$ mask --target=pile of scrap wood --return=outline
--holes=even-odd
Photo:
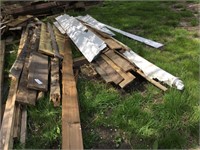
[[[20,139],[21,143],[25,144],[26,135],[27,109],[27,105],[35,105],[38,98],[38,93],[45,93],[49,92],[51,100],[55,106],[59,106],[62,100],[62,149],[83,149],[83,143],[80,120],[79,110],[78,95],[76,87],[76,80],[77,72],[75,75],[73,70],[78,68],[82,65],[89,64],[93,75],[95,71],[104,79],[106,83],[113,83],[123,89],[136,79],[136,74],[142,77],[163,91],[167,90],[166,85],[172,86],[182,91],[184,86],[181,80],[153,64],[132,51],[130,48],[112,37],[115,35],[111,30],[118,32],[128,37],[156,48],[162,47],[163,44],[128,33],[105,24],[101,23],[88,15],[84,16],[74,17],[65,14],[55,18],[54,24],[44,23],[37,20],[30,22],[31,16],[26,16],[29,21],[23,28],[20,43],[18,50],[18,55],[13,65],[9,71],[12,76],[10,88],[1,125],[0,144],[0,149],[11,149],[13,145],[13,139]],[[72,59],[72,54],[70,41],[83,55],[81,58]],[[2,43],[0,47],[5,47]]]
[[[29,19],[33,18],[32,14],[35,17],[41,17],[56,14],[59,12],[63,12],[71,9],[80,10],[85,10],[94,5],[99,4],[100,4],[101,1],[53,1],[26,1],[28,2],[23,1],[15,2],[10,1],[6,1],[2,3],[1,9],[1,13],[0,17],[1,21],[0,25],[1,35],[3,35],[3,33],[9,29],[10,30],[19,29],[20,26],[21,28],[22,23],[26,22]]]

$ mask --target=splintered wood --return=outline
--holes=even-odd
[[[76,86],[76,82],[74,78],[73,69],[72,53],[71,51],[70,44],[68,40],[65,40],[65,45],[66,43],[62,68],[63,75],[62,73],[62,88],[63,86],[62,93],[62,142],[62,149],[83,149],[83,145],[81,127],[80,122],[79,109],[78,102],[78,98]]]
[[[37,90],[46,91],[48,90],[48,75],[49,71],[48,60],[48,56],[43,55],[35,52],[31,54],[29,70],[28,77],[28,88]]]

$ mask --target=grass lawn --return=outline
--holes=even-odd
[[[75,16],[89,14],[98,20],[112,26],[159,42],[165,45],[162,50],[155,49],[117,34],[116,38],[128,46],[134,51],[146,59],[174,75],[179,77],[185,83],[185,91],[180,91],[169,87],[168,91],[164,93],[146,81],[139,82],[135,82],[125,90],[121,90],[109,84],[105,84],[103,80],[99,79],[88,79],[80,75],[77,86],[79,95],[80,110],[81,122],[83,134],[84,148],[101,148],[141,149],[158,148],[162,149],[177,148],[184,149],[197,147],[199,143],[199,122],[200,118],[199,95],[199,55],[200,41],[198,37],[197,29],[188,31],[187,28],[198,28],[199,22],[197,18],[198,12],[188,8],[188,6],[196,2],[117,2],[105,1],[101,6],[97,6],[81,12],[70,11],[69,14]],[[49,101],[48,96],[46,96],[37,103],[36,107],[28,107],[28,135],[26,148],[32,148],[36,149],[47,148],[57,149],[61,147],[61,108],[53,108],[53,106]],[[187,23],[187,27],[181,25],[183,21]],[[20,148],[20,144],[16,144],[14,148]],[[74,56],[78,56],[74,49]]]

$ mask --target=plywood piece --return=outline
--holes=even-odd
[[[80,119],[78,101],[78,97],[77,93],[76,84],[74,77],[73,68],[72,54],[69,41],[66,40],[65,43],[66,47],[65,48],[62,69],[63,74],[62,75],[62,102],[62,149],[83,149],[82,133],[80,129]],[[75,124],[79,124],[78,126]]]
[[[0,56],[0,103],[2,103],[3,99],[2,101],[3,97],[3,78],[4,66],[5,52],[5,41],[1,41],[1,45]],[[1,125],[1,121],[0,123]]]
[[[60,72],[59,65],[59,60],[58,58],[54,58],[54,60],[52,57],[51,62],[51,78],[50,93],[50,100],[53,101],[55,107],[58,106],[60,106],[61,93],[59,92],[61,92],[60,87],[60,79],[59,70]]]
[[[118,66],[124,71],[126,72],[132,70],[133,69],[133,65],[128,61],[114,52],[113,50],[108,50],[110,51],[105,52],[105,55],[108,57]]]
[[[124,82],[123,80],[119,85],[122,89],[123,88],[130,83],[135,79],[135,76],[133,75],[129,72],[127,73],[125,72],[118,66],[112,61],[111,62],[111,58],[110,60],[106,55],[102,54],[101,56],[112,68],[116,70],[116,72],[117,72],[124,78]]]
[[[108,46],[109,47],[114,50],[122,49],[122,46],[115,41],[111,39],[106,39],[105,42]]]
[[[123,79],[123,77],[116,72],[107,62],[100,57],[96,59],[96,62],[102,70],[106,73],[108,77],[105,78],[110,78],[110,79],[105,80],[108,81],[112,81],[116,84],[119,84]],[[106,77],[102,77],[104,78]]]
[[[48,56],[43,55],[35,52],[31,54],[29,70],[28,77],[28,85],[27,83],[28,88],[36,90],[47,91],[48,89],[48,75],[49,71],[48,60]]]
[[[22,109],[21,125],[20,140],[21,144],[25,145],[26,138],[27,126],[27,109],[25,108]]]

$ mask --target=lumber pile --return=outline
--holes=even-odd
[[[108,29],[133,37],[137,40],[151,46],[158,47],[162,46],[163,44],[133,35],[127,33],[99,22],[89,15],[74,17],[65,14],[56,17],[53,24],[42,22],[30,15],[20,16],[15,20],[10,21],[5,24],[11,27],[22,26],[22,32],[17,57],[10,70],[11,82],[9,92],[5,106],[5,110],[2,119],[0,134],[0,148],[4,150],[12,149],[13,145],[13,140],[18,140],[25,146],[27,126],[27,106],[32,105],[37,107],[37,101],[44,93],[48,93],[52,102],[55,107],[62,105],[62,149],[83,149],[83,143],[80,118],[79,109],[79,103],[76,85],[78,76],[79,69],[84,70],[93,76],[98,74],[105,82],[114,84],[119,88],[127,88],[139,75],[163,91],[167,90],[166,85],[174,86],[181,91],[184,87],[182,81],[176,77],[165,71],[138,55],[128,47],[113,37],[115,34]],[[47,9],[65,5],[66,2],[41,2],[35,3],[29,2],[26,6],[15,8],[16,15],[32,12],[33,8],[28,6],[37,5],[33,10],[43,11],[43,9]],[[5,46],[4,41],[1,41],[0,66],[0,84],[2,88],[2,77]],[[73,46],[83,54],[82,57],[73,59],[71,46]],[[81,2],[74,6],[78,8],[84,7],[85,3]],[[0,89],[0,98],[2,98],[2,89]],[[76,2],[67,2],[69,4]],[[145,43],[144,40],[150,41]]]

